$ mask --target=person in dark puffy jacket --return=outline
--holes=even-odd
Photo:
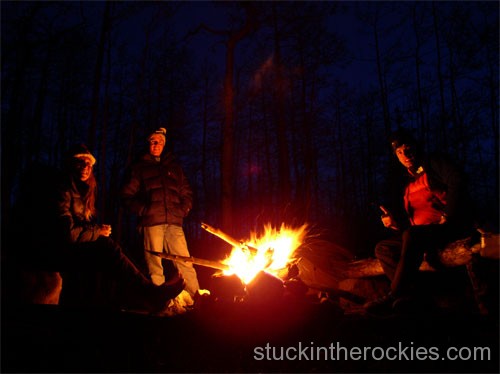
[[[378,299],[368,302],[364,306],[368,312],[379,314],[397,311],[417,310],[422,306],[429,306],[428,301],[423,295],[417,281],[419,269],[426,253],[427,262],[436,267],[441,267],[438,257],[438,251],[453,241],[465,238],[473,234],[473,211],[471,201],[466,186],[466,178],[462,170],[446,156],[441,154],[424,155],[417,142],[408,131],[401,129],[391,135],[391,147],[400,164],[406,169],[408,179],[402,199],[406,213],[406,223],[396,219],[385,207],[381,206],[382,214],[381,219],[384,226],[394,231],[396,236],[383,240],[376,245],[375,253],[391,283],[390,293]]]
[[[143,235],[146,261],[152,282],[158,285],[165,283],[165,276],[161,258],[148,252],[166,252],[174,255],[185,256],[190,256],[182,226],[184,219],[192,208],[192,191],[181,166],[176,162],[172,152],[164,152],[166,140],[166,128],[160,128],[148,136],[149,152],[145,154],[137,161],[131,165],[125,182],[122,188],[121,196],[124,204],[130,211],[139,217],[139,225],[142,229]],[[199,289],[199,285],[196,272],[192,264],[179,262],[175,264],[186,282],[186,290],[193,297]]]
[[[167,305],[169,301],[181,292],[185,284],[181,277],[177,277],[171,283],[160,286],[153,284],[134,264],[123,252],[120,246],[111,238],[111,225],[95,223],[95,201],[97,185],[93,172],[93,166],[96,160],[85,145],[76,145],[69,153],[63,174],[56,193],[57,206],[58,246],[62,260],[63,294],[65,290],[64,283],[69,281],[69,285],[75,271],[91,275],[98,271],[106,272],[125,287],[127,291],[141,300],[143,305],[154,311],[160,311]]]

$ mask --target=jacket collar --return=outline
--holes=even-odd
[[[162,163],[167,163],[173,161],[175,157],[174,156],[171,152],[163,152],[160,157],[160,160],[158,160],[154,157],[151,154],[147,153],[143,155],[142,160],[153,163],[159,162]]]

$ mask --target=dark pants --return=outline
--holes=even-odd
[[[61,296],[61,304],[105,304],[119,302],[112,299],[117,296],[112,293],[125,288],[130,294],[139,295],[145,292],[152,284],[127,256],[123,252],[120,246],[110,238],[100,237],[97,241],[72,244],[61,251],[62,264],[63,290]]]
[[[381,241],[376,245],[375,254],[379,260],[387,277],[391,282],[391,293],[396,297],[406,296],[416,291],[416,280],[418,276],[419,268],[424,258],[424,253],[426,253],[426,259],[430,265],[437,268],[442,267],[439,261],[438,255],[438,251],[444,248],[447,244],[464,236],[460,235],[458,231],[453,229],[448,224],[442,225],[430,225],[412,226],[393,238]]]

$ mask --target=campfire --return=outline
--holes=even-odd
[[[262,271],[273,275],[278,276],[282,270],[286,268],[289,263],[294,260],[294,253],[301,245],[307,233],[307,225],[304,225],[297,229],[294,229],[283,224],[280,229],[274,228],[269,224],[264,227],[264,234],[260,236],[256,233],[252,233],[251,237],[248,241],[237,243],[237,245],[232,241],[233,246],[231,254],[222,263],[227,265],[229,269],[223,270],[223,275],[230,275],[235,274],[247,285]],[[215,231],[211,228],[210,233]]]
[[[280,297],[283,292],[283,283],[279,276],[287,271],[288,265],[295,260],[295,252],[302,244],[307,234],[307,224],[295,229],[284,224],[278,229],[269,224],[265,225],[263,234],[251,233],[251,237],[246,241],[237,241],[221,231],[203,223],[201,227],[232,245],[232,250],[229,256],[220,262],[226,266],[221,270],[223,276],[219,278],[219,284],[231,284],[234,295],[248,296],[261,301]],[[240,280],[240,288],[234,275]]]
[[[278,296],[283,289],[282,274],[287,272],[288,265],[294,262],[297,249],[302,245],[308,232],[307,224],[295,228],[282,224],[280,228],[273,227],[269,224],[265,225],[262,235],[255,232],[251,233],[249,240],[239,241],[224,232],[203,222],[201,228],[220,238],[232,246],[230,254],[223,261],[215,261],[192,257],[186,257],[162,253],[151,252],[160,257],[179,262],[189,262],[199,265],[217,269],[221,272],[214,275],[213,285],[215,293],[225,294],[229,297],[238,296],[244,296],[250,294],[262,296],[262,294]]]

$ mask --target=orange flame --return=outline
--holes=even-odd
[[[283,224],[279,230],[268,224],[264,226],[264,234],[258,238],[256,233],[251,233],[251,239],[244,243],[248,246],[256,249],[257,251],[250,250],[244,245],[238,247],[234,247],[229,257],[222,261],[222,262],[230,267],[222,273],[225,275],[231,275],[235,274],[246,284],[250,283],[253,279],[261,270],[276,275],[282,269],[286,267],[288,263],[294,259],[294,254],[297,248],[302,244],[307,233],[307,226],[306,224],[297,229],[294,229]]]

